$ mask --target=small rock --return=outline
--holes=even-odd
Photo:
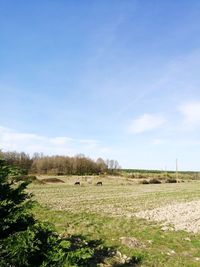
[[[123,253],[122,258],[126,260],[127,258],[128,257],[124,254]]]
[[[170,230],[169,229],[168,226],[163,226],[161,229],[161,230],[166,231]]]
[[[122,256],[121,252],[120,251],[116,251],[116,256],[121,258]]]
[[[131,258],[129,257],[127,257],[126,261],[128,264],[131,260]]]
[[[125,260],[125,259],[122,258],[120,261],[123,265],[126,261]]]

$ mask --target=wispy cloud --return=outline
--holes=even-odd
[[[162,115],[158,114],[144,114],[137,118],[132,121],[129,126],[129,132],[137,134],[138,133],[142,133],[154,130],[158,128],[165,123],[166,120],[165,119]]]
[[[165,64],[156,66],[158,68],[154,70],[157,75],[150,75],[151,78],[143,84],[142,82],[137,84],[135,84],[135,88],[139,88],[138,92],[134,97],[130,98],[128,102],[118,111],[118,115],[123,114],[132,109],[136,104],[141,102],[145,99],[147,99],[158,92],[158,95],[162,90],[162,100],[165,105],[166,100],[169,106],[173,105],[181,99],[188,99],[188,96],[193,97],[200,97],[199,91],[200,81],[199,77],[200,59],[200,50],[198,49],[196,50],[191,50],[188,54],[184,54],[175,58],[165,61]],[[132,81],[132,85],[135,83]]]
[[[188,126],[193,128],[194,127],[200,126],[200,101],[194,101],[196,102],[192,102],[186,103],[184,104],[179,107],[179,110],[184,117],[184,123]]]
[[[0,127],[0,149],[3,149],[5,151],[23,151],[31,154],[35,152],[42,152],[45,154],[50,155],[55,154],[74,155],[78,153],[83,153],[87,155],[98,156],[95,152],[99,152],[99,156],[103,153],[109,150],[109,148],[102,146],[98,140],[84,139],[76,139],[68,137],[51,137],[38,135],[36,134],[19,132],[9,128],[4,127]]]

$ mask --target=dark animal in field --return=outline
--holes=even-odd
[[[75,182],[74,185],[80,185],[80,182]]]
[[[97,182],[96,186],[97,185],[98,186],[102,186],[104,184],[101,182]]]

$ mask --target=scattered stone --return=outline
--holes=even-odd
[[[115,256],[116,262],[123,264],[130,263],[131,262],[131,258],[124,254],[122,255],[123,254],[119,251],[116,251]]]
[[[123,253],[122,258],[126,260],[127,258],[128,257],[124,254]]]
[[[126,263],[125,259],[121,258],[120,261],[123,265],[124,264]]]
[[[121,252],[120,251],[116,251],[116,256],[121,258],[122,256]]]

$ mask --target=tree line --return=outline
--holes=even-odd
[[[54,156],[46,156],[41,153],[35,153],[31,156],[24,152],[20,152],[12,151],[6,152],[0,151],[0,158],[4,159],[9,165],[17,167],[24,170],[25,173],[37,174],[60,175],[89,175],[107,173],[113,173],[120,169],[119,163],[115,160],[108,160],[110,159],[105,160],[99,157],[96,161],[84,156],[83,154],[79,154],[73,157],[56,155]]]

